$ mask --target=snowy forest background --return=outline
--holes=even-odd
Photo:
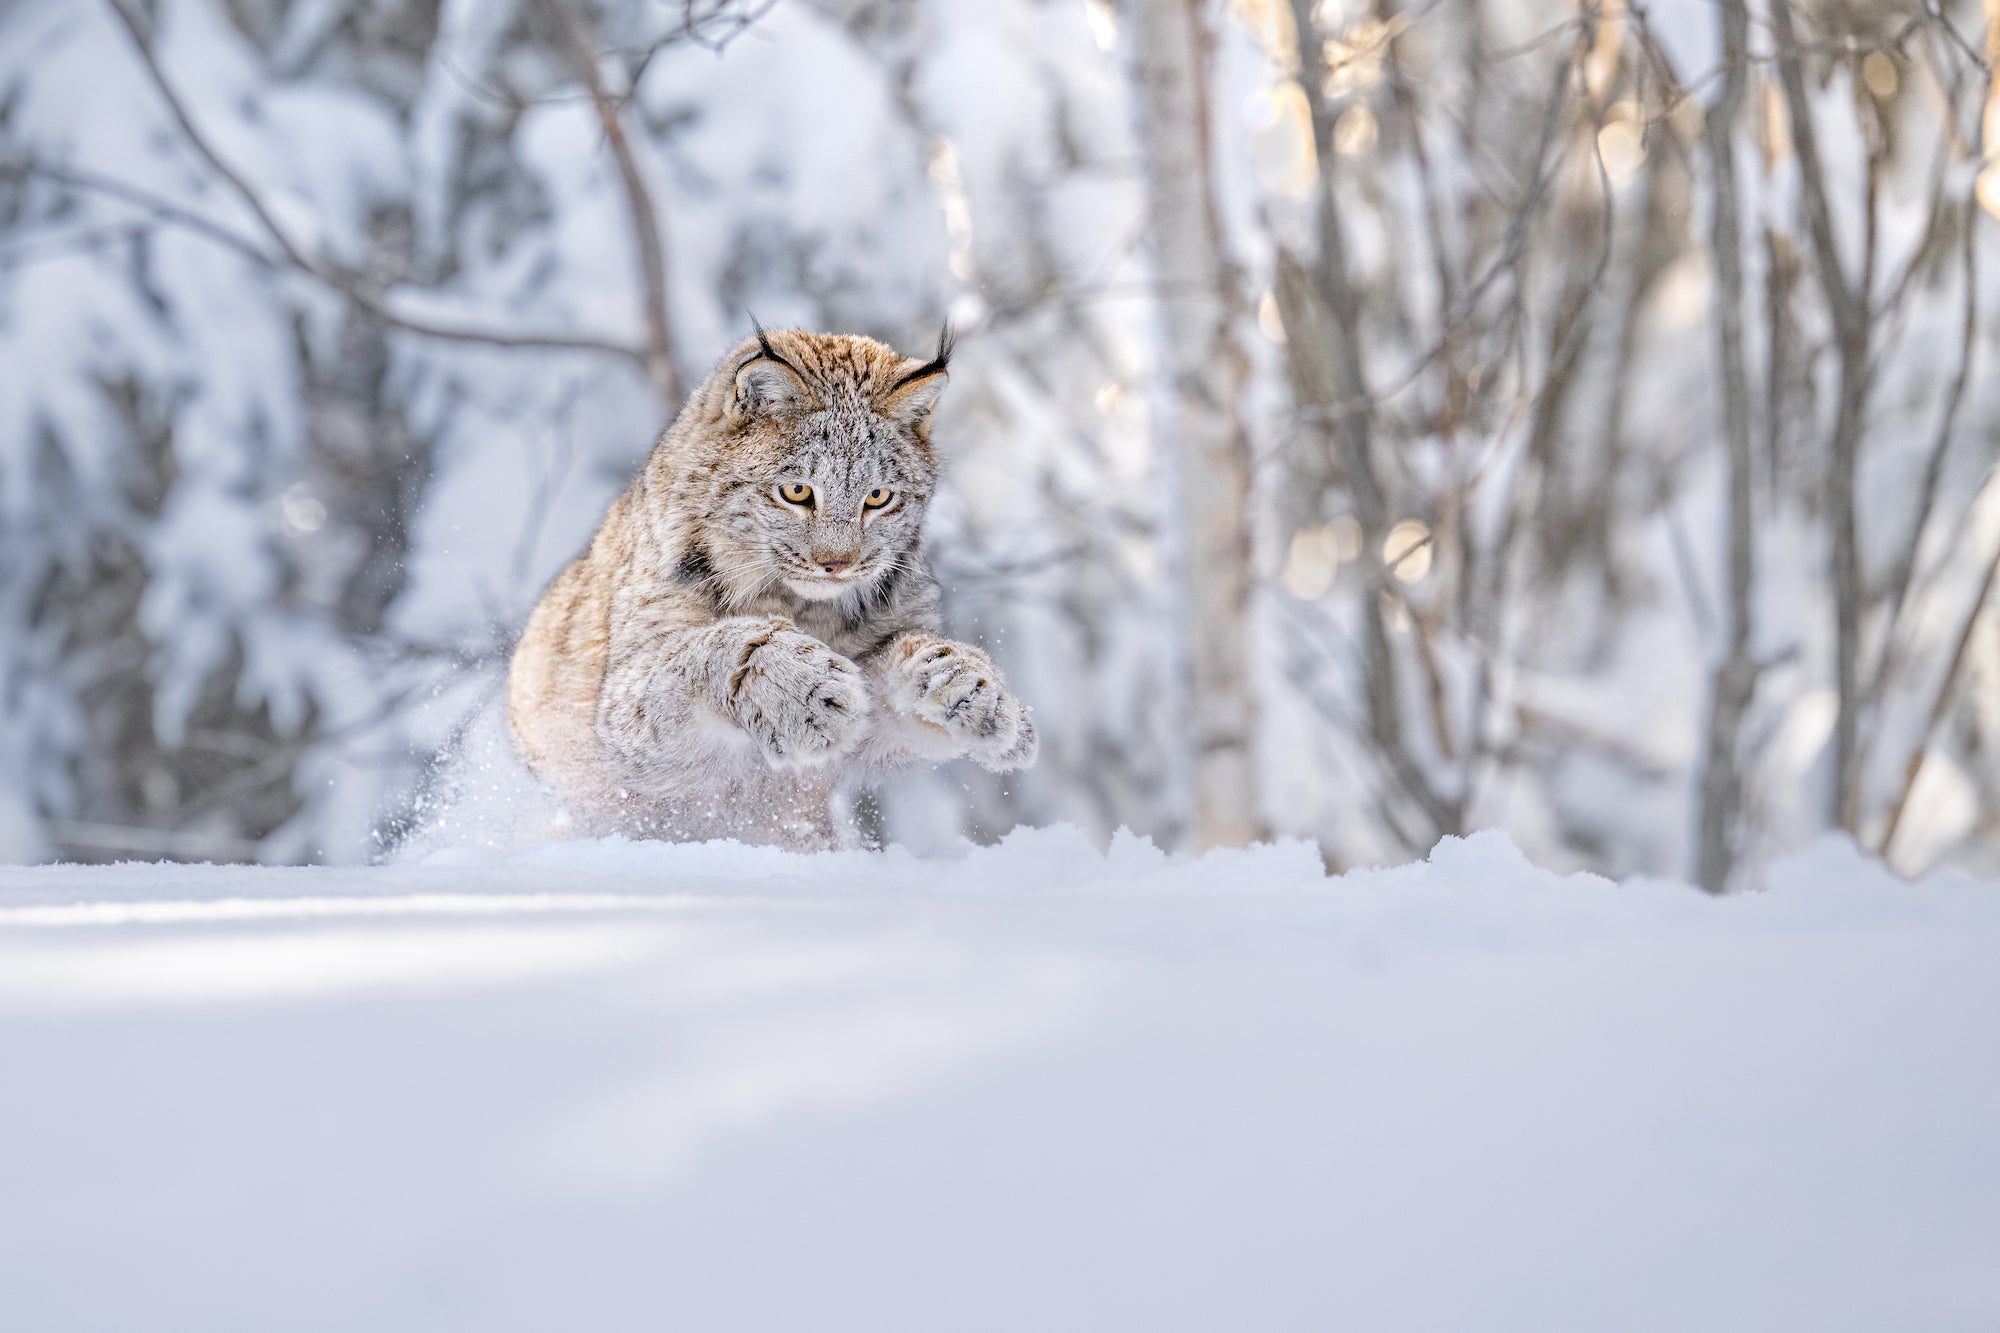
[[[1816,832],[1842,827],[1901,867],[2000,867],[2000,409],[1992,361],[2000,311],[1990,0],[978,0],[12,0],[0,7],[0,859],[359,860],[420,815],[435,760],[487,710],[512,637],[547,576],[577,550],[689,384],[758,317],[926,348],[947,315],[962,335],[937,433],[951,462],[931,541],[956,631],[989,643],[1038,713],[1041,765],[1007,781],[959,767],[898,782],[866,812],[883,835],[919,846],[1051,820],[1140,830],[1178,847],[1278,833],[1313,837],[1333,866],[1410,859],[1447,833],[1497,824],[1544,863],[1735,882]]]

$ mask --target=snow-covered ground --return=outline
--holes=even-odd
[[[0,1328],[50,1329],[645,1330],[1990,1330],[2000,1326],[2000,888],[1960,880],[1904,885],[1834,843],[1778,867],[1767,892],[1717,902],[1675,885],[1559,878],[1532,868],[1497,834],[1444,843],[1426,864],[1329,880],[1303,845],[1173,861],[1134,841],[1100,852],[1077,834],[1045,830],[951,860],[856,854],[807,859],[725,846],[554,845],[506,856],[458,853],[374,871],[128,867],[0,870]]]

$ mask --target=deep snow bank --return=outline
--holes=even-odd
[[[1444,843],[1425,864],[1326,880],[1303,845],[1175,861],[1129,839],[1100,854],[1078,834],[1052,829],[942,862],[895,853],[804,858],[727,846],[551,845],[503,857],[456,853],[392,869],[287,871],[145,866],[0,871],[0,1325],[10,1328],[397,1329],[1992,1329],[2000,1315],[2000,889],[1959,881],[1904,885],[1833,843],[1778,869],[1770,893],[1716,902],[1678,886],[1557,877],[1532,868],[1497,834]]]

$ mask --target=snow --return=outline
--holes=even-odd
[[[1533,867],[1498,833],[1442,842],[1426,863],[1327,879],[1305,843],[1173,859],[1128,836],[1102,850],[1080,832],[1052,828],[943,858],[893,851],[807,858],[728,845],[552,844],[503,854],[458,850],[381,868],[73,867],[0,870],[0,1305],[7,1328],[397,1329],[1990,1329],[2000,1323],[1999,888],[1962,879],[1901,882],[1837,841],[1773,866],[1764,892],[1713,900],[1677,884],[1559,876]]]

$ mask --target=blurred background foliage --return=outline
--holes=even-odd
[[[1333,866],[1410,858],[1445,834],[1497,824],[1547,863],[1730,882],[1817,832],[1843,828],[1902,867],[2000,864],[2000,637],[1993,240],[2000,179],[1988,162],[1996,15],[1977,0],[1318,0],[16,0],[0,9],[0,859],[360,860],[411,819],[436,761],[483,716],[512,636],[545,579],[578,548],[690,383],[758,317],[925,347],[946,315],[963,335],[939,429],[951,470],[931,542],[956,630],[989,642],[1039,713],[1043,762],[1015,780],[947,768],[874,794],[870,823],[918,847],[1058,819],[1190,845],[1278,833],[1315,838]]]

